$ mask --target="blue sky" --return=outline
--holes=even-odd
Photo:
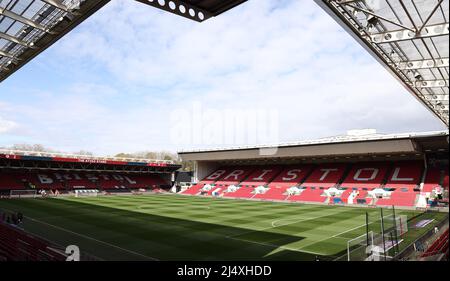
[[[0,146],[7,146],[17,143],[38,143],[62,151],[88,150],[100,155],[149,150],[170,150],[237,145],[285,142],[344,134],[349,129],[374,128],[383,133],[395,133],[446,129],[443,125],[415,99],[324,12],[312,1],[300,1],[252,0],[223,15],[200,24],[157,10],[134,1],[114,0],[93,16],[0,85]],[[235,133],[240,125],[245,133],[240,137],[229,137]]]

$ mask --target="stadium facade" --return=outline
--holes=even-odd
[[[437,132],[385,135],[360,133],[356,131],[349,135],[274,146],[184,151],[179,153],[183,160],[195,162],[194,180],[197,184],[184,192],[185,194],[223,197],[311,203],[335,203],[365,206],[389,206],[393,205],[411,208],[425,208],[435,203],[428,200],[435,195],[429,194],[443,191],[442,206],[448,205],[448,131]]]
[[[78,190],[95,190],[109,192],[127,192],[140,189],[157,190],[171,187],[172,182],[175,177],[175,173],[181,166],[172,161],[108,157],[97,157],[55,153],[6,150],[0,150],[0,194],[8,195],[15,191],[26,190],[35,192],[44,191],[63,193],[72,193]]]

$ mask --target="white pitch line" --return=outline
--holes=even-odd
[[[116,248],[123,251],[149,259],[155,261],[159,261],[158,259],[141,254],[127,249],[122,248],[104,241],[99,240],[86,235],[71,231],[61,227],[53,225],[49,223],[34,219],[30,217],[25,217],[33,221],[35,221],[39,223],[47,225],[56,229],[57,229],[76,235],[86,239],[94,241],[98,243],[104,244],[111,247]]]
[[[344,234],[342,233],[338,234],[335,236],[329,236],[323,239],[317,240],[302,246],[298,249],[294,249],[282,246],[271,244],[269,243],[259,242],[248,240],[237,238],[236,237],[249,233],[261,231],[270,229],[278,227],[292,224],[297,223],[302,221],[311,220],[331,215],[329,214],[325,214],[320,216],[310,218],[306,218],[301,220],[295,221],[291,223],[283,224],[278,226],[274,226],[274,222],[282,220],[282,219],[277,220],[272,222],[272,227],[265,228],[260,230],[255,230],[246,232],[232,236],[226,236],[226,238],[229,238],[237,240],[245,241],[250,243],[254,243],[274,247],[281,248],[294,251],[310,253],[315,254],[324,255],[324,253],[318,253],[306,250],[301,250],[304,248],[313,244],[333,238],[344,239],[346,238],[341,237],[336,237],[337,235]]]
[[[335,237],[329,236],[327,237],[326,237],[322,239],[313,241],[310,243],[304,245],[297,249],[300,251],[301,250],[301,251],[305,251],[306,250],[302,250],[300,249],[302,249],[309,246],[326,240],[334,238],[341,239],[349,240],[347,238],[339,237]]]
[[[273,221],[272,222],[271,227],[264,228],[256,230],[249,230],[249,231],[234,235],[230,236],[226,236],[226,238],[231,238],[236,237],[250,233],[263,231],[279,227],[293,224],[304,221],[317,219],[323,217],[335,214],[338,214],[336,213],[330,214],[328,213],[326,214],[314,217],[310,217],[294,221],[293,222],[280,225],[276,226],[273,226],[273,223],[277,221],[280,221],[281,219]]]
[[[336,234],[331,237],[335,238],[335,237],[340,235],[354,230],[362,227],[366,226],[366,224],[362,224],[364,225],[358,226],[353,228],[337,234]],[[369,225],[374,223],[378,223],[380,221],[373,221],[368,224]]]
[[[356,227],[342,232],[329,237],[327,237],[323,239],[318,240],[307,244],[299,248],[300,249],[314,244],[317,243],[333,238],[344,239],[346,239],[347,240],[351,238],[339,237],[338,236],[340,235],[351,231],[361,227],[366,226],[366,224],[362,224],[364,225],[358,226]],[[370,224],[374,222],[369,223]]]
[[[356,229],[366,226],[366,224],[364,224],[353,228],[331,236],[332,238],[336,238],[336,237],[341,235],[345,233],[347,233]],[[371,224],[370,222],[369,224]]]
[[[308,253],[318,255],[325,255],[324,253],[314,252],[313,251],[301,250],[288,247],[264,242],[260,242],[243,239],[232,237],[228,237],[231,239],[255,244],[260,245],[266,246],[274,248],[278,248],[287,250],[299,252],[304,253]]]

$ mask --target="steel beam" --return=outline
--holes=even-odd
[[[443,59],[439,59],[433,60],[434,59],[424,60],[418,60],[403,62],[401,62],[397,64],[396,65],[399,70],[411,70],[424,69],[428,69],[442,67],[449,67],[449,58],[441,58]]]
[[[16,58],[11,54],[8,53],[1,50],[0,51],[0,56],[11,58],[15,59],[13,58]]]
[[[424,27],[421,33],[417,33],[410,30],[404,29],[399,30],[380,33],[372,34],[369,36],[364,36],[365,39],[371,42],[380,44],[381,43],[391,43],[395,42],[415,39],[435,37],[440,36],[449,35],[449,22],[444,24],[440,24],[432,25]]]
[[[29,44],[28,44],[24,41],[10,35],[2,32],[0,32],[0,38],[2,38],[9,41],[26,47],[30,47]]]
[[[69,8],[60,1],[58,0],[41,0],[41,1],[50,5],[66,12],[70,12]]]
[[[445,80],[428,80],[418,81],[414,82],[414,87],[418,89],[427,88],[435,88],[448,87],[449,85],[449,80],[447,79]]]
[[[43,25],[36,23],[31,20],[20,15],[10,11],[3,8],[0,8],[0,15],[3,15],[17,21],[30,26],[32,27],[40,30],[46,32],[48,31]]]

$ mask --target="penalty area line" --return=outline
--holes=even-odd
[[[274,248],[278,248],[286,250],[304,253],[306,253],[318,255],[327,255],[323,253],[322,253],[305,250],[302,250],[288,247],[274,244],[263,242],[252,241],[250,240],[232,237],[227,237],[227,238],[239,241],[255,244],[269,247]]]

